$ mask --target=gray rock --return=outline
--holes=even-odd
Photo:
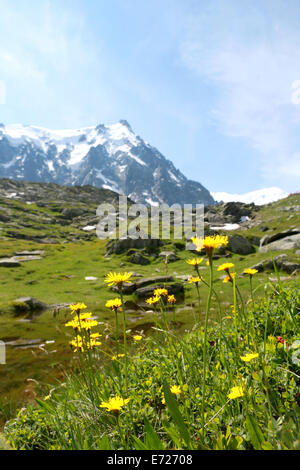
[[[261,253],[266,253],[270,251],[275,251],[290,250],[300,248],[300,233],[292,235],[288,236],[287,236],[278,240],[262,244],[262,242],[259,251]]]
[[[234,253],[244,255],[250,254],[255,252],[255,249],[251,244],[248,239],[243,237],[239,235],[231,235],[228,237],[229,241],[227,248],[228,250]]]
[[[140,253],[138,251],[130,256],[129,261],[130,262],[134,264],[142,265],[146,265],[150,264],[150,261]]]
[[[165,288],[167,289],[169,294],[176,294],[180,293],[182,294],[184,293],[184,289],[182,283],[172,283],[174,284],[170,284],[166,285],[164,284],[159,284],[143,287],[136,289],[135,293],[141,298],[146,298],[152,296],[155,289],[161,288]]]
[[[167,262],[169,263],[174,262],[178,260],[178,257],[177,257],[175,252],[173,251],[163,251],[159,253],[159,257],[162,257],[164,260],[165,261],[167,257]]]
[[[66,208],[62,211],[61,216],[66,219],[72,219],[82,215],[86,212],[85,209],[81,208],[76,208],[72,207],[74,208]]]
[[[0,259],[0,267],[17,267],[21,266],[21,263],[15,259],[13,258],[2,258],[4,259]]]
[[[19,298],[14,301],[14,305],[22,304],[26,304],[32,312],[33,311],[41,311],[49,308],[50,306],[47,304],[35,298],[31,297],[23,297]]]
[[[261,247],[279,240],[283,239],[287,237],[292,236],[299,234],[300,234],[300,227],[296,227],[298,228],[294,228],[280,232],[277,233],[272,235],[267,235],[262,238],[260,244]]]

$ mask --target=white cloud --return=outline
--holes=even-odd
[[[299,136],[300,108],[299,82],[300,78],[300,30],[286,24],[286,18],[281,21],[280,15],[271,18],[270,23],[260,24],[263,16],[263,8],[253,16],[251,10],[246,12],[237,6],[232,17],[224,16],[220,7],[200,13],[188,22],[186,34],[180,45],[180,51],[182,62],[202,79],[211,82],[215,87],[214,107],[212,113],[223,133],[232,137],[245,139],[261,156],[257,164],[267,183],[286,185],[294,189],[299,182],[300,172],[300,140]],[[220,2],[213,2],[215,6]]]

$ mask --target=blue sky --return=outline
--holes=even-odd
[[[0,107],[0,122],[29,124],[52,128],[67,128],[88,126],[100,123],[110,124],[126,118],[136,133],[156,147],[188,177],[199,181],[211,191],[244,192],[271,186],[278,186],[287,191],[300,190],[300,2],[296,0],[53,0],[0,0],[0,99],[2,90],[2,103]]]

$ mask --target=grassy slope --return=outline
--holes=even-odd
[[[105,242],[96,240],[53,245],[42,245],[34,242],[3,237],[0,243],[0,256],[14,255],[15,251],[45,249],[45,257],[41,260],[23,263],[19,268],[0,268],[0,282],[2,287],[0,303],[0,339],[7,341],[19,338],[26,339],[40,338],[44,341],[55,340],[54,344],[46,346],[47,353],[39,349],[17,349],[7,348],[7,365],[0,368],[1,388],[0,393],[3,415],[9,415],[10,400],[22,402],[34,396],[36,386],[34,382],[27,382],[28,378],[47,382],[54,376],[52,368],[70,359],[70,352],[67,344],[68,340],[64,326],[66,312],[61,312],[57,318],[53,318],[52,311],[46,312],[31,322],[23,322],[21,318],[12,316],[12,301],[21,296],[32,296],[50,304],[84,301],[90,310],[104,322],[111,322],[111,314],[105,308],[105,301],[113,295],[104,285],[104,277],[107,272],[129,270],[137,272],[144,276],[164,274],[165,268],[162,260],[156,259],[149,266],[139,266],[128,263],[125,255],[105,258]],[[244,236],[263,236],[259,225],[267,225],[270,229],[267,234],[294,226],[300,226],[300,212],[286,212],[283,207],[300,204],[300,194],[262,208],[257,214],[258,225],[246,231],[236,231]],[[187,284],[185,288],[185,305],[179,305],[180,311],[177,315],[180,331],[187,329],[193,322],[193,311],[189,306],[196,302],[196,293],[194,288]],[[272,256],[256,253],[247,256],[233,255],[230,261],[236,264],[236,272],[241,273],[243,269]],[[13,202],[15,208],[25,214],[23,221],[34,214],[38,225],[39,215],[53,215],[53,209]],[[192,270],[184,261],[192,255],[187,251],[178,252],[179,260],[168,265],[168,272],[175,275],[190,274]],[[76,229],[68,227],[60,227],[44,224],[40,230],[48,236],[59,235],[60,240],[64,240],[64,231],[83,233]],[[221,284],[217,289],[222,296],[221,300],[224,314],[229,311],[232,300],[231,285]],[[132,315],[129,319],[131,326],[145,330],[152,318],[151,314],[144,313],[143,315]],[[274,273],[266,272],[254,277],[254,288],[267,282]],[[238,279],[240,290],[248,290],[248,279],[242,277]],[[99,281],[86,281],[84,276],[97,276]],[[215,267],[229,259],[221,259],[215,262]],[[293,259],[300,259],[292,252],[288,255]],[[202,271],[204,276],[207,272],[206,266]],[[205,297],[202,302],[204,312]]]

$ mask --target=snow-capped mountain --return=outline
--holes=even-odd
[[[277,201],[278,200],[287,197],[288,193],[277,187],[271,187],[263,189],[254,191],[240,195],[238,194],[231,194],[224,192],[213,192],[211,193],[214,198],[217,202],[233,202],[254,203],[257,205],[262,205]]]
[[[17,124],[4,126],[0,123],[0,177],[33,182],[52,182],[64,185],[91,185],[96,187],[109,189],[128,196],[134,201],[152,205],[180,203],[195,203],[214,204],[214,200],[210,193],[198,182],[189,180],[168,160],[155,148],[150,145],[134,133],[127,121],[122,120],[115,124],[109,125],[101,125],[71,130],[51,130],[34,126],[26,126]]]

